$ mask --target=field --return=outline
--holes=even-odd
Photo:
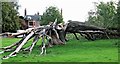
[[[54,46],[51,48],[47,48],[47,54],[45,55],[40,55],[40,51],[39,46],[41,42],[42,41],[39,41],[33,50],[31,54],[29,54],[26,52],[21,52],[15,57],[10,58],[6,60],[3,60],[3,62],[118,62],[118,47],[114,44],[119,41],[117,40],[119,39],[106,39],[91,41],[85,40],[87,39],[82,38],[79,40],[74,39],[76,38],[71,38],[67,43],[66,45],[58,45]],[[2,46],[7,46],[19,40],[18,38],[3,38],[2,41]],[[23,47],[26,47],[31,44],[32,41],[30,41]],[[8,55],[10,52],[3,54],[3,56],[6,55]]]

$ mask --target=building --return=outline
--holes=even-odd
[[[24,14],[25,14],[24,17],[26,23],[28,27],[28,28],[35,27],[39,27],[40,25],[41,15],[38,14],[40,13],[38,13],[34,15],[27,15],[27,13],[26,8]]]

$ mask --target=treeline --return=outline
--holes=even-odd
[[[120,26],[120,1],[118,2],[117,11],[117,19],[119,32],[120,32],[120,28],[119,30]]]
[[[11,2],[4,2],[0,3],[2,4],[2,32],[14,32],[20,28],[19,20],[18,11],[17,12],[19,5],[18,7],[17,3]]]
[[[89,16],[87,21],[84,23],[97,26],[105,28],[119,29],[120,25],[119,26],[120,22],[120,1],[117,3],[111,1],[106,3],[105,2],[101,2],[94,4],[96,5],[96,9],[94,10],[92,10],[88,12]],[[14,32],[19,29],[20,29],[21,25],[20,24],[20,20],[18,11],[19,5],[18,7],[17,3],[7,2],[3,2],[1,3],[0,3],[2,6],[2,32]],[[62,10],[60,11],[57,7],[53,7],[51,6],[47,8],[45,12],[44,12],[42,16],[41,21],[40,23],[44,25],[50,23],[48,22],[53,22],[57,17],[57,19],[59,23],[62,22],[63,22],[62,11]]]
[[[0,3],[2,7],[2,32],[16,32],[19,28],[20,30],[22,26],[23,27],[21,23],[23,22],[23,24],[25,20],[24,19],[24,18],[21,19],[20,17],[22,16],[19,16],[19,12],[18,11],[19,5],[16,4],[18,3],[8,2],[3,2],[1,3]],[[58,8],[53,6],[51,6],[46,9],[46,10],[43,14],[40,21],[40,25],[45,25],[51,22],[54,22],[57,17],[58,24],[59,23],[63,22],[63,19],[62,14]]]
[[[106,3],[104,2],[94,3],[96,7],[96,9],[95,10],[91,10],[88,12],[89,16],[87,21],[85,22],[88,24],[97,26],[109,29],[119,29],[120,19],[120,1],[117,3],[116,3],[112,1]]]
[[[61,12],[57,7],[51,6],[50,7],[49,6],[43,14],[41,18],[41,20],[40,24],[43,25],[49,24],[50,22],[54,22],[55,20],[56,19],[57,19],[57,23],[62,23],[63,21],[62,10],[61,8]]]

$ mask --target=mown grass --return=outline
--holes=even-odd
[[[118,47],[116,46],[115,45],[116,42],[118,42],[118,39],[105,39],[101,40],[89,41],[83,38],[82,38],[79,40],[77,40],[73,38],[71,38],[67,43],[66,45],[58,45],[54,46],[51,48],[47,48],[47,54],[45,55],[40,55],[40,51],[39,46],[41,43],[40,39],[39,41],[35,47],[34,48],[32,53],[30,54],[29,54],[25,52],[21,52],[15,57],[10,58],[6,60],[3,60],[3,62],[118,62]],[[3,38],[2,41],[3,46],[7,46],[21,39],[13,38]],[[32,40],[28,42],[26,46],[23,47],[25,47],[29,46],[31,44]],[[6,55],[8,55],[10,52],[3,54],[3,56]]]

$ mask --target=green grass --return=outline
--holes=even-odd
[[[118,47],[114,45],[118,40],[119,39],[107,39],[101,40],[89,41],[83,38],[82,38],[79,40],[77,40],[73,38],[68,41],[66,45],[58,45],[54,46],[51,48],[47,48],[47,55],[40,55],[40,52],[39,45],[42,43],[39,41],[33,50],[32,54],[28,55],[30,54],[23,52],[21,52],[15,57],[10,58],[6,60],[3,60],[3,62],[118,62]],[[2,41],[3,46],[7,46],[19,40],[20,39],[14,38],[3,38]],[[29,41],[26,46],[23,47],[26,47],[30,45],[32,41]],[[6,53],[2,55],[8,55],[10,52]]]

